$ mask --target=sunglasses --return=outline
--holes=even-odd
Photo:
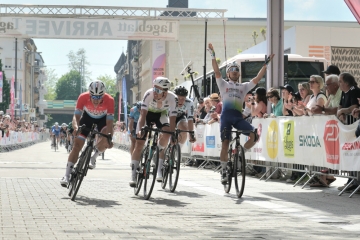
[[[239,68],[235,67],[230,67],[228,71],[231,72],[239,72]]]
[[[95,95],[91,95],[91,97],[92,99],[97,100],[102,99],[103,96],[101,95],[97,96]]]
[[[315,81],[310,81],[307,83],[311,84],[318,83]]]
[[[267,96],[267,99],[274,97],[272,94],[271,96]]]
[[[159,89],[155,87],[154,86],[153,90],[155,93],[160,94],[166,91]]]

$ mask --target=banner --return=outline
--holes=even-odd
[[[165,41],[152,41],[153,46],[152,49],[152,79],[154,79],[157,77],[161,76],[165,76],[166,52],[165,54]]]
[[[2,93],[3,85],[3,73],[4,72],[0,71],[0,103],[3,102],[3,91]]]
[[[127,78],[123,77],[123,82],[122,80],[123,85],[122,90],[123,94],[122,92],[122,96],[124,107],[124,118],[125,126],[127,126],[127,92],[126,83],[126,79]]]
[[[178,40],[179,25],[179,21],[165,20],[133,20],[111,19],[95,19],[51,18],[17,17],[0,17],[0,38],[5,37],[32,38],[72,39],[98,39],[135,40],[139,39],[144,40]]]
[[[14,75],[11,80],[10,93],[10,104],[9,108],[10,112],[10,116],[13,118],[15,114],[15,101],[14,103],[15,95],[14,83],[15,79],[14,81]]]
[[[196,142],[192,144],[192,148],[191,155],[195,155],[206,156],[205,149],[205,143],[204,139],[205,135],[205,125],[198,125],[196,128],[195,137],[196,135]]]

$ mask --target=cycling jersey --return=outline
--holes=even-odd
[[[57,129],[55,125],[53,125],[51,129],[51,131],[55,136],[59,136],[60,135],[60,131],[61,129],[58,125]]]
[[[94,119],[100,119],[106,116],[107,121],[108,120],[113,120],[114,116],[114,99],[109,94],[105,93],[103,97],[101,102],[99,103],[97,107],[95,107],[91,101],[91,97],[89,92],[85,92],[85,93],[80,94],[79,98],[78,98],[74,115],[82,115],[83,111],[85,111],[88,115],[90,117]]]
[[[186,115],[187,117],[187,119],[192,119],[193,121],[194,108],[192,99],[186,98],[183,105],[180,108],[179,106],[175,109],[177,109],[177,117],[179,117],[183,115]]]
[[[228,82],[221,78],[217,78],[216,80],[220,93],[223,104],[222,112],[233,109],[242,112],[242,109],[245,95],[253,88],[256,86],[252,81],[245,83],[236,83],[232,81]]]
[[[166,97],[162,102],[154,100],[154,96],[153,89],[151,88],[145,92],[141,107],[141,109],[147,110],[147,111],[155,113],[160,113],[167,114],[171,117],[172,116],[177,116],[177,109],[176,111],[177,103],[177,96],[172,92],[168,91]]]
[[[130,109],[130,113],[129,118],[134,119],[134,122],[138,122],[139,116],[140,116],[140,112],[137,107],[138,106],[135,106]]]
[[[66,135],[66,133],[67,129],[65,129],[61,128],[60,132]]]
[[[73,129],[72,126],[72,122],[69,122],[68,127],[67,126],[68,130],[72,130]]]

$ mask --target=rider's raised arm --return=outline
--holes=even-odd
[[[221,78],[221,73],[219,69],[218,65],[216,61],[215,52],[212,44],[210,42],[208,45],[208,50],[211,56],[212,60],[212,66],[215,74],[215,78],[217,79]]]
[[[267,68],[267,66],[272,59],[273,59],[274,55],[275,54],[271,54],[269,57],[269,61],[265,62],[263,66],[258,73],[256,77],[251,80],[255,85],[257,85],[261,79],[262,79],[266,72]]]

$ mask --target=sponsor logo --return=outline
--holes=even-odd
[[[339,144],[340,146],[339,139],[339,132],[338,121],[336,120],[330,120],[326,122],[325,127],[323,139],[324,140],[326,155],[326,159],[328,163],[337,164],[339,164],[340,157],[339,154]]]
[[[345,143],[342,147],[342,150],[359,150],[360,148],[360,141],[356,141],[356,142],[349,143]]]
[[[206,147],[209,148],[215,148],[215,136],[206,136]]]
[[[320,142],[318,136],[299,135],[300,146],[309,147],[321,147]]]
[[[266,142],[267,151],[270,158],[274,159],[277,156],[278,152],[278,126],[276,120],[272,120],[268,127]]]
[[[295,154],[294,153],[295,150],[294,145],[294,121],[286,121],[288,122],[284,122],[283,146],[284,150],[284,156],[289,157],[294,157]]]
[[[239,92],[239,89],[233,88],[226,88],[226,92]]]

